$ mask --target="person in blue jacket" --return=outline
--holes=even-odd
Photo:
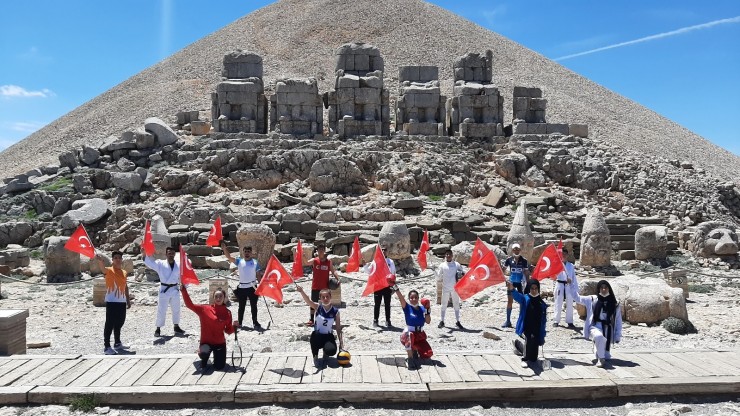
[[[520,340],[514,340],[514,345],[517,353],[522,355],[522,367],[528,367],[528,362],[533,362],[537,360],[539,347],[544,344],[546,333],[546,325],[547,319],[546,314],[548,305],[540,298],[540,282],[534,279],[529,279],[523,295],[515,290],[511,282],[507,282],[508,292],[520,306],[520,311],[515,331],[517,335],[522,336],[525,341],[523,345]]]

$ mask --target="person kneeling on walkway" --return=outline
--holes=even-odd
[[[415,290],[411,290],[408,294],[408,304],[396,284],[390,289],[396,293],[404,313],[407,328],[404,329],[400,337],[400,341],[404,346],[408,355],[407,364],[409,369],[420,367],[416,359],[427,359],[432,357],[433,353],[431,347],[427,341],[427,336],[423,329],[424,324],[429,324],[431,320],[430,300],[426,299],[419,301],[419,293]]]
[[[235,328],[239,323],[236,321],[232,321],[232,315],[229,309],[224,305],[226,293],[223,289],[219,288],[214,292],[214,302],[212,305],[204,304],[194,305],[185,286],[183,286],[181,292],[186,307],[196,313],[199,317],[201,326],[200,345],[198,354],[201,360],[201,370],[205,370],[209,358],[212,351],[214,359],[213,363],[215,370],[223,370],[226,365],[226,342],[224,333],[231,334],[235,332]]]
[[[509,293],[516,302],[520,304],[520,312],[515,331],[517,335],[524,337],[525,341],[523,346],[520,340],[514,340],[514,344],[516,351],[522,355],[522,367],[528,367],[528,362],[533,362],[537,361],[539,346],[544,345],[546,332],[546,313],[548,305],[540,298],[540,282],[534,279],[529,279],[523,295],[514,289],[514,285],[510,282],[507,282],[507,288]]]
[[[587,313],[583,331],[584,337],[592,340],[595,357],[594,363],[598,367],[603,367],[606,361],[611,359],[610,350],[612,343],[620,343],[622,332],[622,325],[621,306],[607,280],[600,280],[597,285],[597,295],[585,296],[578,295],[577,286],[571,288],[572,295],[576,302],[585,306]]]
[[[314,361],[314,365],[318,367],[323,363],[319,361],[318,354],[320,350],[324,350],[322,360],[326,360],[329,357],[334,356],[337,352],[336,338],[339,337],[339,348],[343,350],[343,342],[342,329],[340,319],[340,311],[331,302],[331,290],[327,289],[322,289],[319,294],[320,304],[313,301],[305,292],[301,286],[297,286],[297,289],[305,301],[315,312],[313,317],[314,329],[310,337],[310,344]],[[333,329],[336,326],[337,337],[334,336]]]

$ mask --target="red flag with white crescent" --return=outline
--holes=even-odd
[[[191,262],[188,258],[186,254],[182,245],[180,245],[180,280],[183,285],[188,284],[193,284],[197,285],[200,283],[198,277],[197,277]]]
[[[210,232],[206,241],[206,245],[213,247],[219,247],[220,243],[223,238],[222,229],[222,225],[221,220],[219,215],[215,221],[211,228]]]
[[[356,235],[353,245],[352,249],[346,268],[346,272],[355,272],[359,271],[361,254],[361,250],[359,240]]]
[[[560,272],[564,271],[564,266],[560,257],[554,244],[550,243],[546,248],[538,261],[531,277],[537,280],[542,280],[549,277],[555,278]]]
[[[147,257],[154,255],[155,251],[155,247],[151,231],[151,223],[147,220],[145,224],[145,228],[143,240],[141,247]]]
[[[563,242],[561,237],[556,248],[557,253],[561,260],[562,261],[564,261],[563,252]]]
[[[361,296],[365,296],[390,286],[388,278],[392,275],[389,267],[379,245],[376,248],[373,262],[370,265],[370,271],[366,287]]]
[[[78,253],[87,257],[92,258],[95,256],[95,249],[83,225],[81,223],[65,244],[65,249]]]
[[[425,230],[424,232],[422,241],[419,250],[417,257],[418,262],[422,271],[423,271],[428,267],[427,256],[427,252],[430,248],[428,230]]]
[[[291,272],[293,278],[299,278],[303,276],[303,254],[302,243],[299,238],[295,254]]]
[[[267,264],[265,272],[255,291],[255,295],[269,297],[273,299],[278,303],[282,303],[283,297],[282,288],[287,284],[293,282],[293,279],[274,254],[273,254]]]
[[[465,300],[486,288],[495,284],[504,283],[505,279],[499,263],[493,251],[488,250],[477,262],[471,265],[468,271],[455,285],[455,290],[461,299]]]
[[[478,237],[475,243],[469,264],[472,265],[476,264],[485,254],[492,250]]]

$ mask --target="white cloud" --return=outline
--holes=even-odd
[[[555,61],[559,61],[591,54],[607,50],[636,44],[664,38],[687,33],[697,30],[706,29],[723,24],[736,23],[740,23],[740,16],[732,18],[722,19],[702,24],[686,27],[671,31],[645,37],[625,42],[610,45],[574,54],[563,56],[555,59]]]
[[[56,96],[51,90],[47,89],[37,90],[38,91],[26,90],[25,88],[15,85],[0,85],[0,97],[23,97],[21,98],[35,97],[46,98]]]

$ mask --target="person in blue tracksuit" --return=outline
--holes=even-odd
[[[524,295],[515,290],[512,282],[507,282],[508,292],[520,306],[520,311],[515,331],[517,335],[522,336],[525,340],[523,346],[520,340],[516,339],[514,345],[518,353],[522,354],[522,367],[528,367],[528,362],[533,362],[537,360],[539,347],[545,343],[547,317],[546,316],[548,305],[540,298],[540,282],[534,279],[527,280],[527,283]]]

